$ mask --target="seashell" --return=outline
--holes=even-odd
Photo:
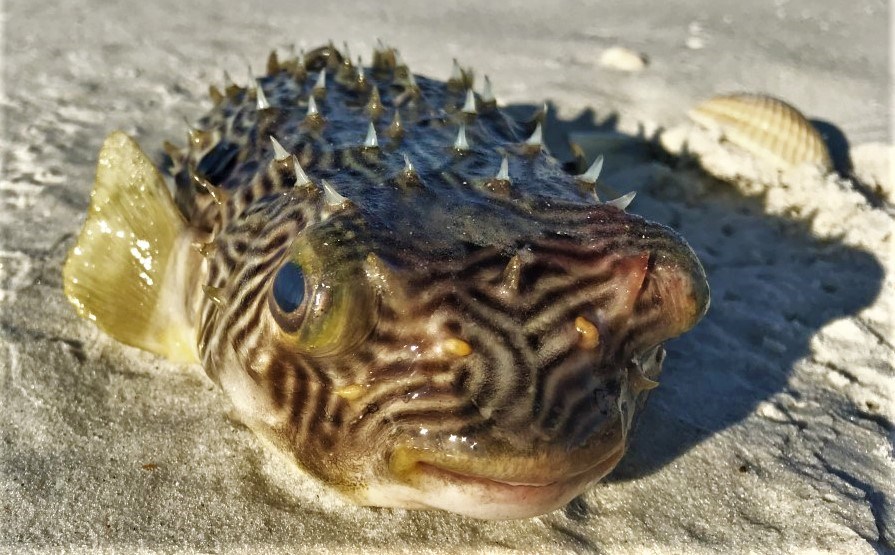
[[[829,151],[822,137],[802,113],[786,102],[767,95],[747,93],[738,94],[716,96],[698,105],[689,112],[690,118],[704,127],[722,132],[724,138],[749,152],[766,160],[785,167],[791,167],[809,162],[831,171],[833,166]]]

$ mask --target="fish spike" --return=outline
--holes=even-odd
[[[270,137],[274,152],[274,159],[279,162],[281,162],[289,158],[290,154],[286,150],[277,140],[272,134]]]
[[[310,185],[311,181],[301,166],[297,157],[298,156],[293,155],[292,158],[294,171],[296,178],[295,182],[294,187],[304,187]]]
[[[326,86],[326,71],[324,67],[319,73],[313,89],[318,90],[325,90]]]
[[[533,256],[529,247],[524,247],[516,252],[510,259],[502,274],[501,283],[504,290],[508,292],[518,292],[521,281],[521,275],[523,267],[532,260]]]
[[[336,60],[340,57],[340,54],[337,48],[336,48],[332,39],[329,39],[327,43],[325,54],[326,66],[333,69],[339,64]]]
[[[532,122],[537,122],[543,124],[547,121],[547,117],[549,110],[549,106],[546,101],[542,103],[541,108],[535,112],[529,121]]]
[[[472,89],[468,89],[466,95],[465,102],[462,108],[462,112],[469,114],[476,114],[476,102],[474,93]]]
[[[314,117],[319,116],[319,110],[315,98],[311,95],[308,99],[308,104],[307,117],[313,118]]]
[[[276,50],[275,49],[270,52],[268,57],[266,69],[268,76],[272,76],[278,73],[281,68]]]
[[[371,65],[374,71],[382,71],[395,66],[394,50],[383,43],[381,39],[377,39],[377,45],[374,49]]]
[[[186,117],[183,117],[183,121],[187,127],[186,146],[187,150],[201,151],[211,146],[211,140],[213,136],[211,132],[194,127]]]
[[[485,74],[483,88],[480,96],[483,103],[488,104],[496,103],[496,99],[493,94],[492,85],[489,77]]]
[[[463,87],[469,89],[473,88],[475,79],[475,73],[473,67],[467,67],[462,70],[463,79],[462,82]]]
[[[381,97],[379,92],[378,87],[373,87],[370,92],[370,96],[369,105],[376,104],[381,106]]]
[[[223,292],[223,288],[219,287],[215,287],[207,284],[203,284],[202,289],[205,295],[218,307],[224,306]]]
[[[497,180],[506,181],[510,181],[509,170],[508,158],[505,154],[501,161],[500,167],[496,177]]]
[[[604,161],[603,155],[599,155],[586,171],[582,174],[578,175],[577,179],[589,184],[596,184],[603,167]]]
[[[236,97],[237,95],[243,91],[242,87],[241,87],[235,83],[229,73],[225,70],[223,73],[224,89],[224,93],[227,97],[232,99]]]
[[[465,122],[460,124],[458,134],[453,146],[455,150],[462,151],[468,151],[470,147],[467,139],[466,130],[466,126]]]
[[[281,72],[286,71],[289,75],[294,76],[305,68],[298,66],[298,57],[296,48],[293,42],[286,47],[287,52],[285,61],[279,61],[279,71]]]
[[[361,56],[357,56],[357,71],[356,82],[357,86],[362,88],[366,86],[367,81],[363,65]]]
[[[422,185],[419,174],[417,172],[409,157],[406,153],[403,153],[404,163],[404,169],[397,177],[397,183],[404,188],[409,188],[418,187]]]
[[[214,257],[217,251],[217,243],[213,242],[205,242],[197,241],[192,243],[191,244],[192,248],[202,256],[207,259],[210,259]]]
[[[211,99],[214,106],[221,104],[225,98],[225,95],[214,85],[210,85],[208,93]]]
[[[189,147],[196,151],[203,151],[211,147],[215,140],[215,134],[210,131],[194,128],[188,124],[187,139],[187,143]]]
[[[638,394],[644,391],[648,391],[654,389],[660,385],[658,382],[651,379],[644,374],[642,370],[639,369],[628,374],[629,386],[634,393]]]
[[[213,201],[219,206],[225,204],[229,198],[229,194],[224,190],[214,185],[206,179],[197,174],[191,169],[190,172],[190,178],[194,185],[206,191],[211,197]]]
[[[173,159],[177,159],[183,157],[185,153],[182,149],[173,143],[169,141],[164,141],[163,146],[163,150],[169,157]]]
[[[375,127],[372,121],[370,121],[368,127],[367,134],[364,143],[364,148],[374,148],[378,147],[378,138],[376,132]]]
[[[374,85],[371,89],[370,93],[370,97],[365,107],[365,109],[372,119],[377,119],[382,113],[384,109],[378,89],[378,87]]]
[[[449,80],[452,81],[462,81],[463,77],[463,72],[457,58],[453,58],[452,71]]]
[[[604,204],[616,207],[620,210],[624,211],[631,203],[634,199],[636,195],[636,191],[632,191],[613,200],[607,201]]]
[[[409,88],[415,91],[419,91],[419,87],[415,77],[408,69],[407,78]]]
[[[399,83],[406,82],[409,87],[416,88],[416,84],[413,75],[398,49],[394,49],[395,62],[394,71],[394,80]]]
[[[504,151],[497,174],[492,178],[485,180],[482,184],[485,189],[499,196],[507,197],[510,192],[511,180],[509,174],[509,161],[506,153]]]
[[[401,120],[400,114],[400,110],[396,108],[394,114],[392,121],[389,126],[386,132],[387,135],[392,138],[400,138],[404,131],[403,124]]]
[[[398,67],[402,67],[407,68],[409,69],[399,50],[395,49],[394,51],[395,59],[395,66]]]
[[[338,193],[334,187],[325,179],[321,181],[324,194],[324,199],[327,205],[328,206],[333,208],[345,206],[350,202],[347,198]]]
[[[337,67],[337,78],[340,82],[347,83],[355,82],[357,73],[353,63],[352,57],[347,42],[343,42],[343,51],[339,54],[341,57],[341,62]]]
[[[543,138],[542,123],[538,122],[533,132],[529,138],[525,141],[526,145],[540,147],[543,143]]]
[[[225,88],[235,87],[239,86],[236,84],[227,70],[223,70],[223,76],[224,84]]]
[[[268,109],[271,107],[269,102],[263,90],[262,86],[260,82],[256,80],[256,90],[257,108],[259,111]]]

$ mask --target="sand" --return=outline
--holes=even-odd
[[[889,8],[885,2],[787,1],[752,3],[706,0],[677,5],[640,0],[619,4],[560,2],[342,4],[274,1],[262,4],[209,2],[16,2],[3,5],[3,162],[0,193],[0,552],[320,552],[875,553],[895,550],[895,429],[892,135],[890,125]],[[379,36],[398,47],[416,73],[445,78],[453,57],[491,77],[500,102],[523,116],[548,99],[552,109],[547,131],[555,154],[569,155],[562,137],[578,132],[661,133],[652,148],[632,139],[607,156],[606,184],[622,192],[639,191],[631,210],[674,226],[691,242],[706,266],[713,293],[711,312],[695,331],[669,344],[669,358],[627,456],[615,473],[564,509],[537,519],[484,523],[443,513],[358,508],[344,502],[264,449],[254,435],[229,417],[227,402],[197,368],[177,366],[115,342],[76,316],[61,294],[60,266],[84,215],[99,145],[108,131],[123,129],[152,151],[166,139],[182,140],[186,124],[207,109],[207,84],[221,83],[223,69],[245,83],[248,64],[261,69],[270,47],[316,46],[331,38],[366,56]],[[807,167],[779,171],[686,122],[686,109],[710,95],[737,90],[774,93],[799,107],[829,135],[842,176]],[[642,55],[645,67],[624,71],[599,64],[603,53],[614,46]]]

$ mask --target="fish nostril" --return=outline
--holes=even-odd
[[[651,270],[649,291],[668,311],[670,320],[674,323],[671,336],[676,336],[692,328],[706,313],[710,300],[709,287],[704,270],[693,252],[688,247],[685,252],[678,252],[655,261]]]
[[[526,337],[526,342],[528,346],[532,351],[536,351],[540,348],[541,344],[541,338],[539,334],[527,334]]]

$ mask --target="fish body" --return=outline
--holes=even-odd
[[[612,469],[624,454],[634,416],[658,378],[664,356],[663,342],[692,328],[708,309],[709,293],[704,271],[692,250],[676,232],[624,211],[625,200],[599,203],[593,190],[600,164],[580,176],[570,176],[540,143],[540,122],[525,134],[497,108],[488,83],[480,95],[473,92],[472,73],[457,66],[446,83],[413,75],[393,49],[378,49],[371,67],[361,68],[329,46],[281,63],[274,55],[254,87],[210,91],[215,107],[190,131],[186,148],[165,145],[173,197],[160,173],[133,140],[118,132],[109,137],[100,153],[96,183],[84,228],[64,267],[65,293],[80,313],[118,340],[176,360],[201,362],[208,376],[226,392],[242,419],[301,468],[358,503],[377,506],[442,509],[481,518],[503,519],[535,516],[562,506]]]

